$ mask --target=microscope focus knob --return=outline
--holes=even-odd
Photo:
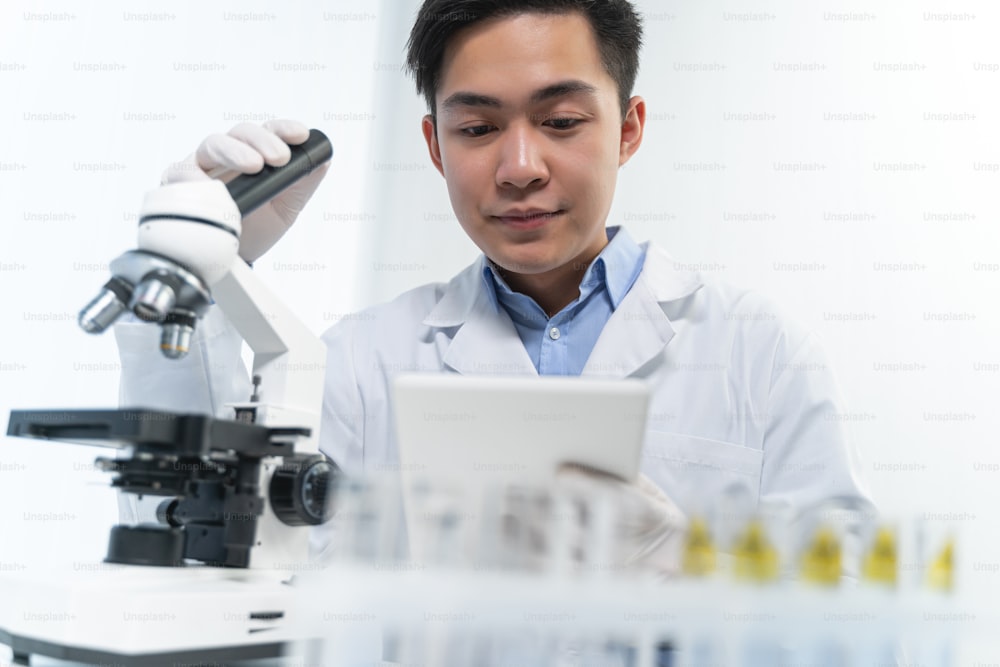
[[[269,499],[272,510],[281,521],[289,526],[319,525],[328,520],[332,514],[331,507],[331,498],[335,477],[339,470],[333,462],[321,455],[310,455],[290,458],[274,472],[269,485]]]

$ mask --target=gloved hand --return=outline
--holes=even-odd
[[[232,128],[228,134],[213,134],[204,139],[195,152],[180,162],[171,164],[163,174],[161,184],[215,178],[228,181],[240,174],[258,173],[266,164],[276,167],[286,165],[292,156],[288,146],[303,143],[308,137],[309,129],[301,123],[293,120],[270,120],[259,126],[249,123],[242,123]],[[253,262],[271,248],[289,228],[317,188],[329,167],[329,161],[320,166],[259,208],[244,218],[238,254],[248,262]]]
[[[613,542],[609,554],[611,562],[606,564],[608,568],[643,571],[665,578],[679,574],[687,521],[685,515],[669,497],[647,476],[640,474],[636,482],[629,482],[598,470],[575,464],[564,464],[558,472],[556,489],[573,497],[593,499],[603,495],[610,501],[615,514]],[[587,517],[583,516],[581,528],[587,530]]]

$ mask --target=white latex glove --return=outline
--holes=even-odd
[[[663,577],[671,577],[679,574],[684,540],[688,519],[672,500],[648,477],[640,473],[636,482],[629,482],[598,470],[574,464],[564,464],[559,471],[556,484],[558,490],[580,498],[596,498],[600,495],[607,497],[616,511],[616,518],[609,567],[648,572]]]
[[[309,130],[304,124],[293,120],[270,120],[260,126],[249,123],[242,123],[232,128],[228,134],[213,134],[204,139],[195,152],[180,162],[172,164],[163,173],[161,184],[215,178],[227,181],[240,174],[251,174],[259,172],[265,164],[277,167],[287,164],[292,156],[288,146],[303,143],[308,138]],[[239,255],[248,262],[253,262],[271,248],[289,228],[317,188],[329,167],[328,161],[244,218],[239,248]]]

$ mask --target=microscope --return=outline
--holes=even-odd
[[[115,474],[111,485],[124,493],[163,498],[156,510],[156,523],[114,526],[104,562],[84,571],[7,581],[0,596],[0,642],[11,646],[16,661],[27,665],[32,655],[92,663],[132,666],[217,663],[283,656],[290,642],[300,641],[292,597],[294,574],[309,568],[309,527],[327,522],[338,468],[318,450],[318,436],[325,369],[325,347],[261,281],[238,255],[242,218],[333,156],[331,143],[320,131],[312,130],[306,142],[291,147],[290,163],[224,182],[215,179],[167,184],[146,194],[140,213],[137,247],[110,262],[111,278],[79,315],[79,324],[87,333],[100,334],[126,313],[161,329],[160,352],[171,360],[186,356],[195,327],[214,302],[221,309],[253,351],[253,392],[247,402],[233,405],[232,419],[137,408],[110,410],[12,410],[7,435],[114,448],[118,456],[96,459],[98,469]]]

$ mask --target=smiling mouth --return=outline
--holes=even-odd
[[[543,212],[526,215],[518,215],[494,216],[494,218],[508,225],[519,228],[533,228],[541,226],[553,219],[563,214],[563,209],[551,212]]]

